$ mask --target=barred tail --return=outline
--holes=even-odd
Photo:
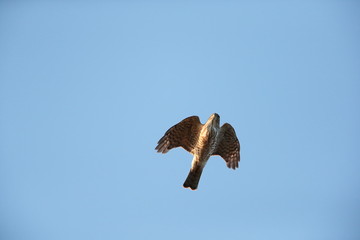
[[[189,188],[192,190],[196,190],[198,186],[199,181],[203,170],[203,167],[198,166],[193,168],[192,168],[189,173],[186,180],[185,181],[183,185],[184,188]]]

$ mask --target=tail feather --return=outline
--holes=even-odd
[[[190,188],[192,190],[196,190],[198,186],[199,181],[202,173],[203,168],[199,167],[197,168],[191,169],[183,185],[184,188]]]

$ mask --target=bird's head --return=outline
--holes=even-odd
[[[216,113],[215,113],[211,115],[206,123],[206,125],[209,125],[209,127],[213,127],[218,128],[220,127],[220,116]]]

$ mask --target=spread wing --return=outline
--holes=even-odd
[[[170,149],[178,147],[182,147],[190,153],[195,146],[201,130],[202,126],[203,126],[200,121],[198,116],[192,116],[183,120],[169,129],[159,141],[157,147],[155,148],[158,152],[165,153],[169,151]]]
[[[225,160],[228,167],[234,169],[238,167],[240,159],[240,144],[238,140],[234,129],[230,124],[226,123],[220,128],[219,137],[219,141],[213,155],[219,155]]]

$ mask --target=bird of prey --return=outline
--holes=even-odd
[[[158,144],[155,150],[160,153],[166,153],[171,149],[178,147],[182,147],[193,155],[192,165],[188,176],[182,187],[189,188],[192,190],[196,190],[203,170],[209,158],[213,155],[220,155],[225,161],[228,167],[234,169],[238,168],[240,157],[240,144],[238,140],[234,129],[230,124],[226,123],[220,127],[220,117],[217,113],[213,113],[209,118],[205,124],[201,123],[198,116],[192,116],[187,118],[170,128],[158,142]]]

